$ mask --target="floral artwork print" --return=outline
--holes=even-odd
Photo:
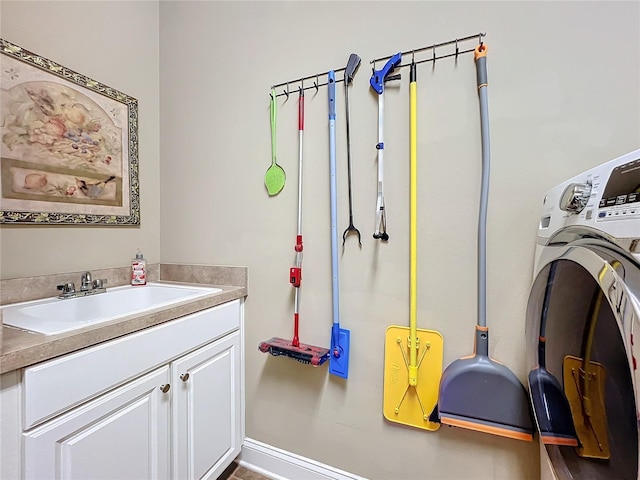
[[[11,190],[4,195],[19,198],[29,198],[54,196],[65,197],[68,202],[93,201],[110,199],[122,205],[122,191],[118,199],[116,184],[121,182],[122,163],[121,132],[100,107],[79,92],[52,82],[29,82],[15,86],[6,92],[2,100],[2,158],[26,158],[30,160],[22,166],[34,168],[20,168],[19,163],[10,162]],[[37,170],[45,166],[52,167],[52,170]],[[78,174],[67,174],[71,169]]]
[[[0,74],[1,84],[0,133],[1,173],[0,223],[72,223],[139,224],[139,207],[137,173],[137,101],[123,94],[0,39],[0,50],[3,54]]]

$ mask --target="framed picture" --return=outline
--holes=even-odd
[[[41,56],[28,51],[0,38],[0,224],[140,225],[138,144],[138,103],[136,99]]]

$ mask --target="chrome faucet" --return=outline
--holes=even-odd
[[[57,285],[57,289],[63,292],[57,297],[63,299],[102,293],[106,292],[106,288],[103,285],[107,283],[107,279],[98,279],[92,280],[91,272],[87,271],[81,275],[81,285],[80,290],[76,290],[73,282],[66,283],[61,285]]]
[[[87,271],[88,272],[83,273],[81,277],[81,291],[84,291],[89,290],[93,288],[91,272]]]

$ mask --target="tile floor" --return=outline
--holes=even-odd
[[[268,480],[268,478],[261,475],[244,467],[240,466],[234,461],[217,480]]]

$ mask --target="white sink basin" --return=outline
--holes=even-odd
[[[51,298],[2,306],[3,324],[47,335],[58,334],[101,323],[172,306],[204,296],[221,291],[219,288],[186,286],[167,284],[150,283],[144,286],[127,286],[110,288],[104,293],[68,299]]]

